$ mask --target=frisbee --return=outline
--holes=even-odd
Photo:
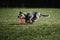
[[[23,17],[18,18],[20,19],[20,23],[23,24],[24,24],[24,22],[22,18]]]

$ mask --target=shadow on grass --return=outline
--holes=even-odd
[[[10,23],[12,24],[7,24],[10,25],[24,25],[20,23]]]
[[[6,22],[0,22],[0,25],[31,25],[33,23],[26,23],[22,24],[22,23],[10,22],[12,23]]]
[[[29,25],[27,23],[23,24],[19,23],[12,23],[7,25]]]

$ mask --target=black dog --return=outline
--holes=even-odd
[[[42,16],[45,17],[50,16],[48,15],[44,15],[39,12],[21,12],[20,10],[18,18],[22,17],[22,19],[25,19],[26,24],[27,23],[33,23],[34,22]]]

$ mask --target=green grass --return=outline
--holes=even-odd
[[[60,9],[54,8],[0,8],[0,40],[60,40]],[[18,18],[17,19],[18,13],[19,11],[23,11],[28,12],[33,11],[31,12],[35,11],[40,12],[43,14],[49,14],[50,16],[48,18],[42,17],[39,19],[37,20],[39,21],[37,21],[32,24],[21,25]]]

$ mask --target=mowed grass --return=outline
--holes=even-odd
[[[56,8],[0,8],[0,40],[60,40],[60,9]],[[49,17],[45,18],[47,17],[42,17],[39,19],[37,20],[39,21],[37,21],[32,24],[21,25],[19,20],[17,16],[18,16],[18,12],[20,11],[27,12],[35,12],[33,11],[41,12],[43,14],[49,14]]]

